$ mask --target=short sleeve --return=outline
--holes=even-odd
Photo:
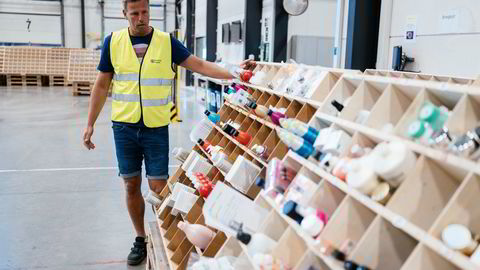
[[[173,37],[171,37],[172,57],[172,62],[178,65],[179,65],[187,59],[191,54],[188,50],[180,41]]]
[[[111,35],[109,35],[105,38],[104,43],[101,51],[101,55],[99,64],[97,68],[97,70],[101,71],[102,72],[114,72],[114,68],[111,61],[110,54],[110,49]]]

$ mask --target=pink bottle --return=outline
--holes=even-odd
[[[280,124],[279,119],[283,118],[287,118],[286,117],[284,114],[277,112],[275,112],[271,110],[269,110],[267,114],[271,119],[273,123],[280,126]]]
[[[199,224],[191,224],[184,222],[180,221],[177,225],[177,227],[183,231],[190,242],[201,249],[205,249],[214,237],[215,233],[211,230],[204,226]]]

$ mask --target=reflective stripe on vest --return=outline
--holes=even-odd
[[[141,85],[146,86],[172,86],[174,80],[170,79],[152,78],[141,78],[140,81]],[[137,74],[115,74],[113,80],[120,81],[138,81],[139,75]]]
[[[137,123],[141,118],[147,127],[153,128],[168,125],[170,122],[170,111],[173,99],[172,92],[174,73],[171,66],[172,60],[171,55],[172,55],[170,35],[154,29],[151,42],[147,49],[143,59],[138,59],[136,52],[132,45],[128,29],[123,29],[112,34],[110,46],[110,55],[114,71],[112,94],[113,99],[112,104],[112,120],[118,122]]]
[[[146,107],[161,106],[167,105],[170,102],[172,102],[172,97],[170,94],[167,98],[161,99],[142,99],[142,105]],[[123,94],[113,93],[112,95],[112,99],[116,101],[127,102],[139,102],[140,100],[140,95],[134,94]]]

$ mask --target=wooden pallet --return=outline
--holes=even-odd
[[[65,75],[49,75],[49,86],[72,86],[72,83],[68,81]]]
[[[85,95],[90,95],[91,91],[93,87],[93,83],[91,82],[80,82],[76,81],[78,82],[73,82],[73,87],[72,85],[73,92],[72,92],[74,96]]]
[[[42,86],[42,76],[40,75],[26,74],[27,75],[17,74],[8,74],[6,75],[7,81],[7,86]]]

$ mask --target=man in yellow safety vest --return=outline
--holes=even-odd
[[[174,74],[172,63],[213,78],[224,79],[231,79],[238,76],[242,69],[234,68],[224,69],[213,63],[202,60],[190,54],[180,42],[168,34],[157,30],[149,26],[149,0],[123,0],[123,14],[130,24],[128,28],[115,32],[105,38],[100,62],[98,68],[99,72],[91,94],[87,126],[84,132],[83,143],[88,150],[96,148],[91,140],[94,130],[94,124],[105,103],[110,85],[113,82],[112,97],[112,126],[120,177],[124,179],[127,208],[137,235],[127,261],[131,265],[140,264],[146,256],[144,220],[145,205],[141,193],[141,181],[142,161],[145,160],[146,173],[150,189],[159,194],[166,184],[168,177],[168,158],[169,146],[168,127],[172,102],[171,90]],[[244,61],[239,67],[251,66],[254,62]]]

